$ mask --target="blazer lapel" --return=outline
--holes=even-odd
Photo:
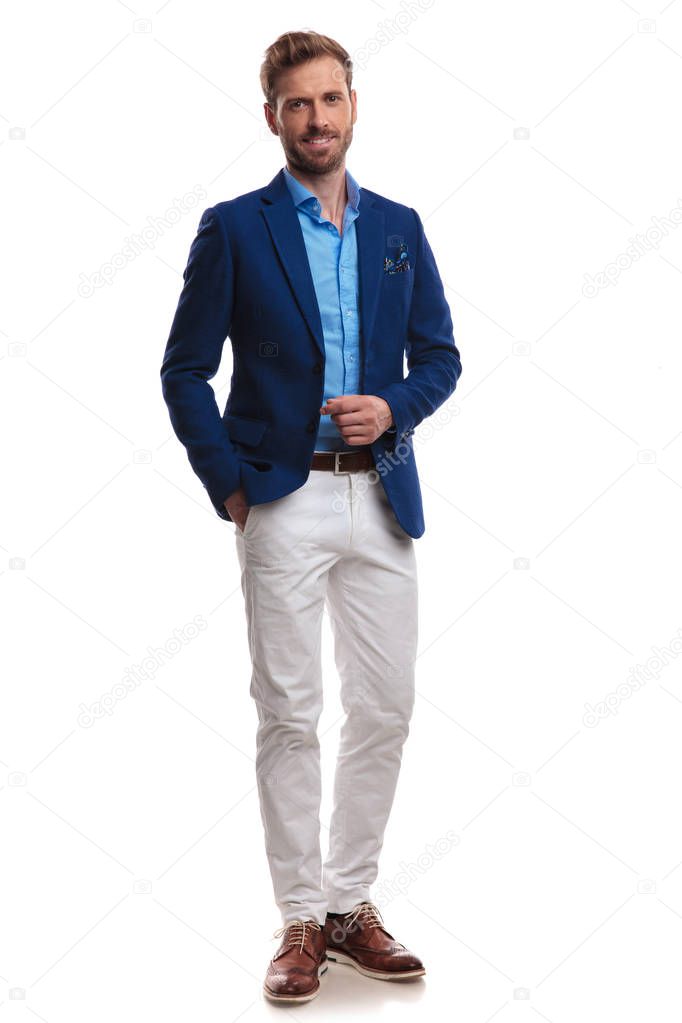
[[[281,169],[262,193],[266,203],[262,211],[276,250],[295,299],[323,357],[324,343],[321,319],[304,240],[297,214],[284,178],[284,173]]]
[[[372,334],[382,282],[385,247],[385,218],[383,212],[374,207],[373,202],[360,190],[359,214],[355,221],[358,252],[358,268],[360,287],[360,314],[363,361],[372,341]]]

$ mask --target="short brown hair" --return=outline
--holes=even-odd
[[[275,104],[277,75],[283,70],[297,66],[313,59],[325,56],[331,56],[337,59],[344,68],[347,87],[350,96],[352,81],[352,61],[346,50],[334,39],[311,30],[284,32],[266,49],[260,71],[260,81],[262,89],[268,103],[273,108]]]

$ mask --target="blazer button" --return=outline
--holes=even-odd
[[[309,433],[314,433],[317,429],[317,422],[315,421],[311,421],[306,427],[306,431]]]
[[[312,372],[315,374],[320,374],[322,370],[322,364],[319,362],[312,367]]]

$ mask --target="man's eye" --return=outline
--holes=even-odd
[[[296,101],[292,101],[290,105],[292,109],[302,104],[303,101],[299,100],[294,100]],[[341,98],[339,94],[334,94],[328,97],[331,100],[338,100]]]

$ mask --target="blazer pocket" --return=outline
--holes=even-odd
[[[384,271],[384,280],[387,282],[399,282],[403,284],[412,279],[413,271],[412,266],[406,270],[393,272],[394,273]]]
[[[265,432],[269,425],[268,421],[226,413],[222,417],[230,439],[247,446],[257,446],[262,439]]]

